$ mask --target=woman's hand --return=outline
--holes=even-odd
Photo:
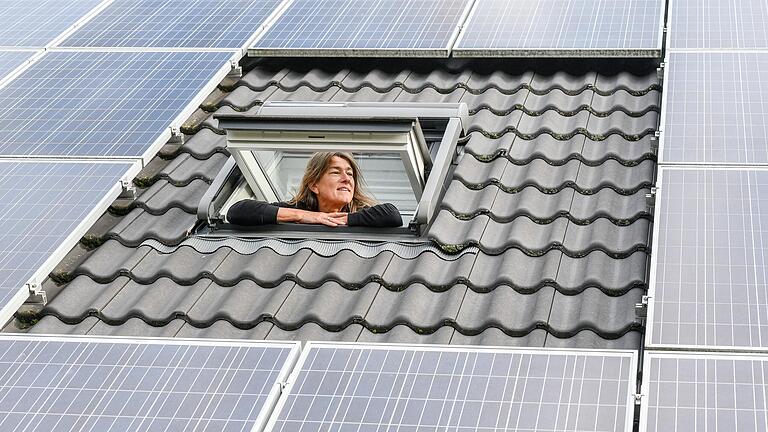
[[[347,213],[333,213],[315,212],[297,209],[285,208],[279,208],[277,218],[278,222],[286,222],[308,224],[320,224],[332,227],[343,226],[347,224]]]

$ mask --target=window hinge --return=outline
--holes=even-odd
[[[26,301],[29,303],[33,303],[40,304],[44,306],[47,304],[47,294],[36,281],[31,281],[26,284],[29,294],[29,299]]]
[[[635,304],[635,314],[637,318],[645,319],[647,316],[647,312],[650,296],[645,295],[641,297],[641,302]]]

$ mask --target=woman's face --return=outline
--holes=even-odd
[[[351,202],[354,194],[355,187],[353,175],[353,169],[347,160],[338,156],[334,156],[325,172],[317,183],[311,186],[311,190],[315,193],[318,199],[319,209],[322,211],[336,211],[340,209]]]

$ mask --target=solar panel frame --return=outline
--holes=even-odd
[[[278,29],[283,19],[288,20],[303,16],[299,14],[293,18],[290,14],[293,6],[304,0],[290,0],[283,11],[270,22],[257,38],[250,44],[246,55],[254,57],[445,57],[449,57],[451,49],[459,35],[460,28],[469,14],[474,0],[453,0],[459,2],[464,2],[461,13],[454,24],[451,33],[443,46],[426,48],[406,47],[351,47],[347,48],[335,47],[324,47],[320,48],[308,47],[301,47],[269,46],[264,44],[268,42],[272,31],[280,35]],[[335,0],[306,0],[319,4]],[[355,9],[359,9],[360,5],[353,2],[351,6]],[[366,31],[364,26],[354,30],[358,32]],[[284,35],[280,37],[275,37],[275,41],[286,39]],[[286,28],[295,29],[295,25],[287,25]],[[392,0],[367,0],[387,2]],[[325,29],[326,36],[330,29]],[[400,0],[405,2],[415,0]],[[343,16],[337,12],[338,17]]]
[[[51,158],[73,159],[101,157],[132,160],[139,158],[148,164],[160,148],[172,138],[172,130],[178,131],[186,120],[196,111],[205,99],[231,71],[240,59],[240,53],[235,50],[212,51],[178,50],[127,49],[123,50],[96,49],[78,50],[59,48],[53,48],[46,51],[44,55],[34,61],[4,87],[0,87],[0,101],[7,97],[11,85],[19,86],[17,92],[20,98],[29,96],[30,86],[23,86],[23,80],[35,73],[43,73],[50,80],[50,67],[35,71],[40,62],[48,61],[54,56],[73,55],[104,54],[104,64],[109,62],[106,56],[113,56],[133,54],[139,55],[164,54],[168,56],[163,62],[170,62],[170,56],[196,55],[201,56],[222,56],[222,66],[202,81],[204,83],[193,97],[184,105],[177,108],[178,112],[151,142],[129,144],[133,147],[145,149],[140,152],[106,152],[99,154],[78,152],[71,143],[43,143],[37,142],[36,146],[41,147],[42,151],[31,149],[25,153],[16,152],[11,149],[5,150],[2,146],[20,148],[26,143],[0,139],[0,157]],[[57,145],[69,153],[45,151],[45,146]],[[2,132],[2,122],[7,120],[12,114],[11,110],[6,110],[0,117],[0,132]],[[108,143],[113,147],[118,147],[123,144],[111,138]],[[23,139],[30,132],[16,131],[14,133]],[[72,70],[62,69],[51,73],[61,73],[65,76]],[[104,144],[98,143],[83,142],[81,138],[82,145],[89,146]],[[112,98],[124,106],[126,98]],[[32,86],[33,91],[42,90],[40,86]],[[151,134],[146,129],[141,129],[143,135]],[[36,110],[34,115],[39,116],[44,111]],[[160,107],[167,111],[177,107]],[[94,133],[87,129],[78,133]],[[34,125],[35,123],[27,120],[25,124]],[[99,86],[100,92],[109,90]],[[121,112],[129,112],[127,108],[123,107]],[[104,118],[98,121],[106,125]],[[110,91],[115,91],[124,89],[120,87]],[[124,130],[124,136],[131,137]],[[115,80],[115,72],[110,79]],[[113,118],[111,122],[122,119]],[[144,113],[144,120],[149,121]],[[136,87],[131,90],[142,90]],[[141,79],[149,80],[148,76]],[[165,92],[168,87],[162,87]],[[139,130],[137,125],[134,132]],[[60,128],[54,132],[61,132]],[[138,59],[133,63],[138,63]],[[46,121],[51,119],[46,117]]]
[[[629,361],[627,370],[629,374],[626,399],[622,401],[622,406],[626,407],[624,426],[624,431],[632,431],[634,416],[634,395],[636,387],[637,357],[636,351],[630,350],[591,350],[547,348],[539,349],[531,349],[512,347],[495,347],[443,345],[418,345],[385,343],[379,344],[364,344],[352,342],[312,342],[306,343],[292,373],[289,377],[281,398],[264,430],[266,432],[274,432],[278,429],[281,416],[287,406],[296,386],[300,383],[299,378],[310,356],[318,349],[346,349],[391,351],[396,350],[420,352],[442,352],[531,355],[564,356],[570,355],[592,357],[613,357],[625,359]],[[331,423],[340,430],[344,430],[344,423],[335,420]],[[466,428],[458,427],[458,430],[485,430],[472,427]],[[422,430],[404,426],[400,430]],[[446,427],[433,427],[426,430],[441,430]],[[350,404],[349,398],[355,397],[345,394],[346,403]],[[399,425],[393,423],[388,425],[390,429]],[[403,370],[398,368],[397,373],[401,374]],[[336,393],[334,398],[343,398]],[[563,380],[569,379],[564,375]]]
[[[89,346],[95,347],[101,344],[120,346],[142,345],[147,346],[158,346],[162,350],[166,350],[171,347],[196,347],[197,349],[234,348],[259,349],[259,348],[288,350],[285,360],[281,365],[277,365],[271,372],[277,372],[272,381],[265,384],[264,389],[269,389],[265,396],[264,403],[253,420],[253,426],[248,430],[261,431],[269,418],[280,396],[282,387],[281,383],[285,381],[293,368],[301,351],[301,343],[286,341],[260,341],[240,340],[206,339],[162,338],[113,336],[98,336],[68,335],[64,336],[58,335],[33,335],[6,333],[0,335],[0,342],[11,342],[60,344],[61,346],[79,344],[83,345],[75,360],[83,359],[82,363],[72,362],[79,368],[72,374],[67,373],[70,384],[72,379],[80,373],[80,369],[87,363],[86,374],[90,367],[94,370],[88,378],[90,380],[86,384],[92,384],[97,368],[88,361],[100,354],[93,351],[85,352]],[[112,384],[105,388],[104,383],[100,383],[102,387],[96,390],[89,388],[91,392],[118,390],[128,381],[131,371],[134,367],[150,369],[155,366],[162,369],[168,369],[166,363],[157,364],[157,356],[153,359],[147,358],[142,351],[138,356],[120,357],[105,355],[104,358],[115,362],[114,366],[118,366],[122,368],[118,375],[122,376],[124,380],[119,383],[113,380]],[[46,351],[51,360],[61,361],[61,366],[67,366],[66,361],[73,356],[63,357],[68,355],[57,352]],[[67,384],[55,387],[52,391],[60,391],[42,402],[48,402],[51,397],[60,397],[64,391],[69,390],[73,387],[76,391],[79,386]],[[190,370],[203,369],[207,360],[199,357],[194,357],[199,366],[193,364]],[[150,416],[126,416],[126,418],[142,418],[142,422],[148,418],[158,418]],[[52,378],[60,377],[63,368],[55,370]],[[79,416],[99,417],[99,414],[88,414],[84,413]],[[0,351],[0,363],[8,353]],[[141,385],[146,379],[146,371],[137,385]],[[172,361],[179,361],[184,359],[182,352],[182,358],[177,360],[175,352]],[[7,377],[16,380],[22,379],[17,375]],[[102,414],[107,408],[100,405],[103,400],[95,408],[102,407]],[[6,378],[7,370],[4,374],[0,374],[0,379]],[[53,405],[56,401],[52,403],[43,405],[42,409],[46,409],[48,405]],[[223,394],[237,394],[237,392],[230,392],[224,391]],[[179,393],[172,388],[168,393]],[[3,390],[13,387],[2,385]],[[238,353],[243,355],[242,362],[248,354]],[[93,396],[89,402],[92,409]],[[127,388],[120,391],[130,391],[133,389]],[[162,403],[163,405],[170,399],[166,398]],[[31,384],[37,383],[38,376]],[[123,359],[126,365],[120,366]],[[157,391],[153,386],[151,392]],[[72,406],[73,401],[69,404],[68,409]],[[2,424],[2,416],[0,416],[0,424]],[[138,430],[135,426],[130,430]],[[177,372],[173,369],[171,375]],[[80,388],[79,392],[86,391]],[[4,402],[0,397],[0,403]],[[130,366],[131,361],[135,364]],[[191,361],[192,357],[186,360]],[[27,352],[27,357],[31,356]],[[126,372],[126,367],[130,369]],[[228,386],[225,390],[229,390]]]
[[[1,176],[8,174],[12,174],[14,166],[24,166],[32,168],[46,166],[53,168],[70,166],[75,167],[82,167],[89,165],[95,168],[102,165],[115,167],[117,171],[122,172],[121,176],[115,176],[115,184],[105,191],[104,196],[94,204],[93,208],[79,219],[79,223],[66,234],[62,236],[57,246],[50,251],[48,258],[41,262],[33,272],[26,271],[30,276],[24,280],[19,280],[18,292],[13,295],[13,290],[9,288],[6,304],[0,304],[0,323],[7,323],[30,294],[29,290],[25,288],[25,284],[30,283],[39,285],[80,240],[120,194],[122,192],[121,179],[132,180],[141,169],[141,165],[136,162],[96,161],[58,161],[25,159],[27,160],[0,158]],[[7,258],[0,248],[0,257]],[[14,201],[14,206],[24,203],[20,201]],[[44,221],[44,217],[39,220]],[[4,268],[4,272],[9,270]]]
[[[109,14],[121,7],[122,0],[112,0],[96,16],[92,17],[58,40],[55,45],[60,48],[79,49],[100,49],[129,50],[138,48],[208,51],[226,51],[239,50],[244,53],[245,48],[258,38],[265,28],[278,17],[291,1],[289,0],[267,0],[273,3],[267,7],[266,13],[259,21],[258,25],[254,22],[241,22],[244,13],[234,14],[232,19],[227,19],[221,14],[214,16],[232,26],[252,27],[256,29],[244,33],[250,35],[237,44],[232,41],[224,41],[224,35],[211,36],[207,43],[191,44],[183,41],[175,44],[169,41],[174,37],[181,38],[179,28],[190,28],[192,34],[186,34],[184,40],[191,42],[197,39],[194,32],[201,32],[203,28],[220,27],[217,23],[204,22],[198,23],[182,22],[183,16],[176,14],[151,18],[162,22],[162,28],[158,30],[157,23],[150,20],[141,20],[136,15],[143,9],[139,5],[129,5],[113,12],[117,17],[112,23],[106,22],[110,18]],[[195,5],[179,0],[177,5],[171,5],[170,1],[161,3],[161,8],[176,8],[183,5],[184,10],[196,10]],[[115,27],[130,28],[129,35],[120,39]],[[247,0],[251,4],[243,4],[244,9],[258,5],[264,0]],[[144,40],[155,31],[162,34],[144,42],[133,42],[138,39]],[[215,18],[210,10],[203,8],[208,12],[200,18]],[[232,8],[234,4],[223,1],[218,6]],[[112,33],[107,42],[98,42]],[[117,44],[108,41],[119,39]],[[134,23],[137,20],[141,22],[138,26]],[[150,3],[150,1],[136,0],[136,3],[143,1]],[[145,10],[152,5],[147,4]],[[157,8],[151,9],[156,12]]]
[[[451,56],[461,58],[484,57],[595,57],[609,58],[626,57],[651,58],[661,58],[664,35],[665,1],[658,1],[658,9],[659,13],[654,47],[631,48],[627,47],[598,47],[576,48],[554,47],[510,47],[476,46],[462,47],[462,43],[467,39],[469,34],[473,31],[471,27],[478,9],[482,7],[485,0],[477,0],[474,5],[462,28],[459,36],[451,50]],[[506,3],[511,3],[510,0],[502,0]],[[484,21],[482,25],[490,25]],[[514,6],[509,9],[515,10]]]
[[[37,40],[27,41],[27,43],[15,42],[17,43],[4,44],[2,40],[2,31],[0,31],[0,49],[11,48],[48,48],[53,46],[79,26],[86,22],[100,12],[100,11],[113,0],[86,0],[92,3],[86,7],[74,19],[69,18],[66,23],[43,38],[39,37]],[[35,24],[28,27],[36,30],[49,27],[50,23],[41,23],[39,16],[35,21],[28,24]],[[66,6],[74,4],[73,2],[61,2],[51,1],[48,3],[58,3]],[[20,5],[23,3],[11,0],[7,0],[8,3],[14,3]],[[24,2],[24,7],[29,8],[29,2]],[[40,7],[50,7],[50,4],[46,5],[37,5]],[[61,14],[57,14],[56,17],[61,17]]]
[[[658,341],[659,326],[663,323],[659,315],[660,289],[658,281],[660,269],[660,260],[662,255],[661,230],[665,222],[662,207],[667,201],[664,196],[665,188],[669,187],[670,172],[678,172],[701,173],[709,171],[718,172],[727,172],[747,175],[752,172],[768,176],[768,167],[737,167],[715,166],[704,167],[700,166],[670,166],[660,165],[658,170],[656,204],[654,210],[654,225],[652,235],[652,242],[655,252],[650,262],[648,292],[648,306],[645,342],[645,348],[652,350],[675,350],[721,352],[729,352],[733,351],[763,353],[768,351],[768,339],[765,346],[754,346],[733,344],[728,345],[677,343],[671,343]]]
[[[708,417],[714,416],[717,423],[716,408],[710,406],[708,402],[713,402],[707,397],[711,395],[715,405],[722,403],[734,406],[725,408],[729,411],[734,411],[734,420],[738,422],[738,413],[741,409],[758,424],[768,426],[768,409],[765,404],[768,394],[768,356],[762,354],[646,351],[643,363],[642,394],[643,401],[640,405],[639,432],[655,430],[672,431],[679,430],[675,425],[664,423],[663,428],[657,429],[651,428],[652,408],[668,411],[674,411],[674,415],[680,422],[679,413],[686,414],[684,420],[690,420],[693,416],[697,421],[688,424],[685,430],[729,430],[716,423],[714,428],[709,429]],[[698,370],[692,375],[686,375],[680,380],[679,366],[673,371],[670,364],[658,370],[654,366],[655,361],[664,362],[669,360],[703,362],[707,363],[725,361],[736,363],[743,362],[742,368],[734,368],[733,382],[721,391],[710,386],[717,386],[717,381],[708,381],[706,373],[703,380],[697,380]],[[756,383],[754,378],[751,384],[755,384],[751,394],[739,400],[736,392],[748,390],[750,383],[735,376],[737,372],[741,374],[750,372],[747,368],[751,362],[762,362],[763,383]],[[671,395],[671,387],[668,393],[656,392],[658,384],[654,378],[658,374],[667,376],[665,382],[670,383],[674,382],[676,394]],[[750,430],[749,425],[742,425],[740,429],[738,423],[727,426],[730,430]],[[755,406],[740,409],[737,404],[747,402],[751,398]],[[702,402],[695,390],[703,384],[705,394]],[[671,403],[655,405],[662,397],[675,398]],[[714,369],[715,379],[718,372],[713,365],[705,364],[705,372]],[[680,403],[679,395],[688,397],[685,403]],[[706,427],[698,424],[697,420],[704,420]],[[751,372],[755,371],[753,363]]]
[[[658,153],[658,165],[696,166],[768,166],[768,131],[762,130],[763,137],[752,135],[753,131],[764,129],[761,122],[749,120],[748,116],[755,116],[755,112],[749,108],[753,106],[768,106],[754,89],[759,88],[768,99],[768,87],[763,91],[758,78],[756,86],[750,86],[749,90],[740,90],[735,87],[745,85],[740,77],[734,77],[730,80],[706,78],[696,85],[691,85],[689,80],[683,80],[682,93],[673,97],[673,93],[677,93],[671,74],[675,68],[680,67],[685,62],[676,60],[684,56],[703,56],[724,55],[737,56],[737,62],[747,61],[744,56],[751,57],[754,62],[761,61],[768,64],[768,51],[722,50],[678,50],[667,53],[663,75],[664,89],[661,98],[660,135]],[[729,116],[741,116],[738,122],[731,127],[718,126],[715,130],[721,134],[715,137],[694,135],[699,132],[688,133],[678,132],[673,128],[683,128],[679,125],[670,126],[670,116],[682,116],[690,113],[690,109],[674,114],[671,105],[675,101],[689,106],[696,103],[695,98],[685,92],[692,92],[715,95],[726,95],[730,94],[740,99],[732,101],[733,106],[726,109],[721,106],[727,101],[716,101],[706,100],[700,104],[705,116],[716,110],[711,106],[717,106],[719,112],[727,112]],[[670,142],[681,142],[687,135],[699,140],[686,151],[719,152],[718,157],[696,155],[692,157],[676,155],[671,157],[668,152],[673,151]],[[736,131],[740,133],[749,133],[750,135],[736,138],[750,141],[751,148],[725,148],[735,139],[728,131]],[[697,131],[706,130],[712,126],[703,121],[689,126]],[[742,154],[726,159],[721,154],[730,154],[733,150],[742,150]],[[768,122],[768,108],[764,108],[762,113],[756,113]],[[702,90],[702,86],[719,84],[721,88]],[[678,154],[687,150],[684,145],[682,149],[674,149]],[[704,138],[708,139],[706,146],[700,142]],[[729,90],[722,87],[727,85],[735,88]],[[744,95],[755,99],[743,100]],[[763,153],[755,157],[752,153]]]

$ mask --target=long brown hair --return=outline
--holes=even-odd
[[[350,165],[353,172],[352,176],[354,181],[354,191],[352,199],[342,210],[348,212],[355,212],[367,207],[376,206],[376,201],[367,194],[364,180],[357,164],[352,154],[343,152],[318,152],[313,154],[308,162],[297,193],[288,203],[294,205],[316,212],[319,208],[319,203],[316,195],[310,188],[319,181],[330,166],[333,157],[339,157],[345,159]]]

